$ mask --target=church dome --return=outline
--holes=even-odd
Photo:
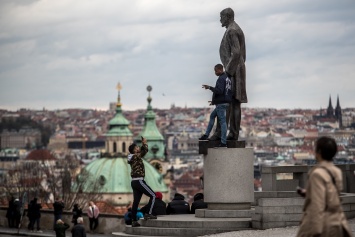
[[[131,170],[130,166],[127,162],[127,158],[101,158],[92,162],[85,167],[85,170],[89,173],[89,177],[93,180],[98,181],[102,188],[99,193],[133,193],[131,186],[131,178],[130,174]],[[146,161],[144,159],[143,161],[145,168],[145,180],[150,187],[156,192],[167,192],[168,189],[164,182],[163,178],[155,168]],[[90,187],[84,187],[85,192],[91,192],[96,190],[90,190]]]

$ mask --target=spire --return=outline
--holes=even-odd
[[[121,109],[122,103],[121,105],[120,91],[122,88],[121,84],[119,82],[116,87],[116,88],[118,92],[117,102],[116,107],[116,111],[122,111]]]
[[[335,110],[335,116],[338,120],[339,124],[339,127],[342,128],[342,113],[339,100],[339,95],[337,95],[337,104]]]
[[[142,131],[136,139],[137,143],[141,142],[140,141],[140,137],[142,136],[147,139],[149,150],[149,152],[145,155],[145,159],[147,160],[154,159],[159,159],[163,160],[165,159],[164,154],[165,147],[164,142],[164,138],[158,129],[156,123],[156,116],[155,112],[154,112],[151,104],[152,100],[151,94],[152,88],[149,84],[147,87],[148,94],[147,103],[148,101],[147,111],[145,115],[145,119],[144,126]]]
[[[336,109],[339,108],[340,108],[339,95],[337,95],[337,102]]]
[[[328,110],[329,108],[333,109],[331,98],[331,96],[329,96],[329,101]]]
[[[329,104],[327,110],[327,117],[330,118],[334,117],[334,110],[332,105],[331,96],[329,96]]]
[[[121,84],[119,82],[116,87],[118,91],[117,101],[116,108],[116,113],[114,117],[109,121],[109,130],[106,134],[106,150],[110,153],[115,153],[128,154],[128,145],[133,143],[133,135],[129,127],[130,122],[125,118],[122,112],[121,103],[120,92],[122,88]]]

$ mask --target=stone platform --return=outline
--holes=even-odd
[[[173,215],[159,216],[157,220],[150,220],[146,221],[142,219],[138,222],[143,226],[137,227],[126,226],[126,229],[124,233],[120,232],[111,233],[115,236],[192,236],[196,236],[207,235],[226,232],[234,231],[245,230],[251,229],[251,218],[201,218],[197,217],[193,214],[188,214],[186,215]]]

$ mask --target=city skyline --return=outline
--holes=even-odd
[[[212,93],[201,88],[202,84],[214,85],[216,78],[213,72],[213,66],[220,62],[218,49],[225,29],[220,26],[219,12],[229,6],[235,11],[235,20],[242,28],[246,37],[247,90],[249,102],[241,107],[256,108],[297,109],[312,109],[327,108],[330,95],[335,108],[338,94],[342,109],[355,107],[354,79],[355,45],[355,3],[350,0],[339,2],[334,0],[298,1],[217,1],[146,1],[140,0],[126,2],[109,0],[97,2],[63,0],[59,2],[28,0],[17,2],[6,0],[0,2],[0,13],[2,17],[0,25],[0,108],[15,111],[21,108],[50,110],[76,108],[107,110],[109,102],[113,102],[117,96],[116,86],[119,81],[122,85],[121,97],[124,110],[146,109],[147,85],[154,87],[151,93],[153,108],[169,108],[173,104],[180,107],[207,107]]]

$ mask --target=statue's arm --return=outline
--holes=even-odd
[[[231,30],[228,34],[228,41],[230,48],[231,52],[227,65],[225,65],[225,71],[230,75],[235,75],[239,61],[241,54],[240,45],[238,35],[236,30]]]

